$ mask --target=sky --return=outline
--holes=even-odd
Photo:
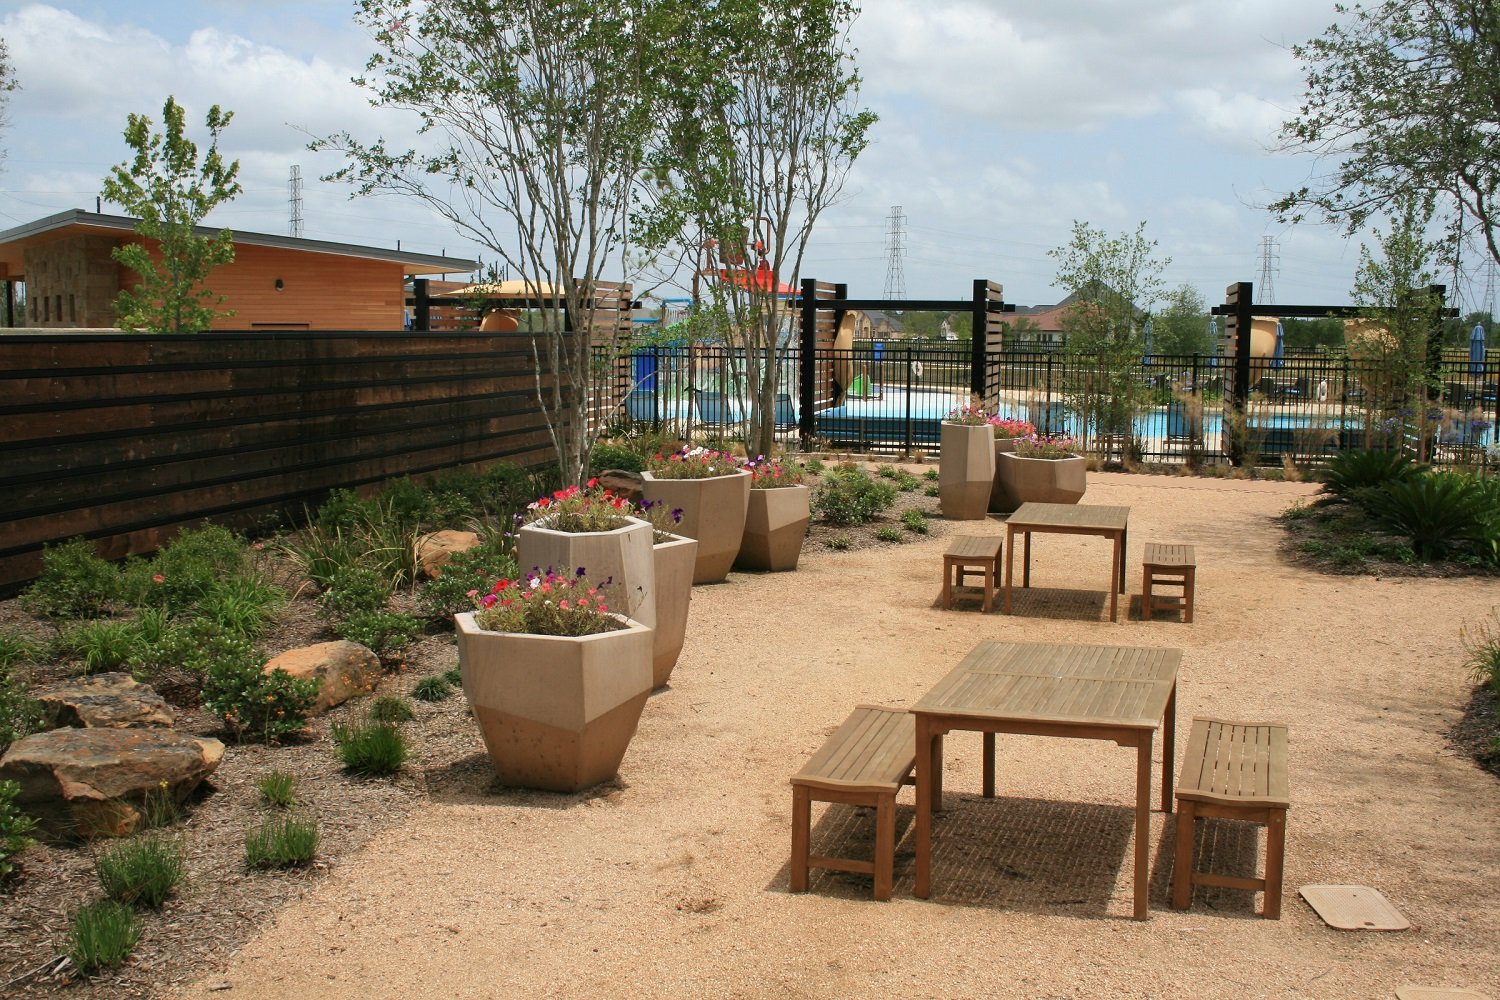
[[[908,298],[966,298],[976,277],[1001,282],[1008,301],[1031,306],[1059,301],[1050,249],[1067,242],[1074,219],[1117,235],[1143,223],[1164,259],[1167,287],[1190,284],[1211,304],[1235,281],[1256,281],[1261,302],[1308,304],[1348,303],[1362,240],[1327,225],[1278,223],[1262,206],[1328,168],[1309,156],[1275,152],[1279,125],[1297,112],[1304,76],[1290,49],[1338,19],[1330,0],[866,0],[853,32],[865,106],[880,115],[870,145],[850,170],[839,203],[821,216],[801,274],[847,285],[855,298],[887,296],[891,207],[904,213],[902,272]],[[2,2],[0,24],[21,88],[10,95],[7,127],[0,135],[0,230],[73,208],[93,211],[103,176],[130,154],[121,136],[128,113],[146,113],[157,123],[167,94],[185,106],[192,127],[215,102],[236,116],[220,140],[224,155],[240,160],[243,194],[205,220],[210,224],[272,234],[290,231],[289,173],[298,164],[303,180],[304,237],[493,261],[420,204],[391,195],[350,200],[348,187],[320,179],[342,165],[338,154],[309,152],[310,137],[342,131],[404,147],[414,139],[411,120],[371,106],[355,84],[374,43],[353,18],[354,0],[186,0]],[[1463,309],[1488,308],[1485,269],[1478,264],[1458,282]]]

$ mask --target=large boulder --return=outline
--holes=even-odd
[[[68,727],[98,728],[171,727],[175,719],[172,709],[150,686],[136,681],[128,673],[110,672],[55,685],[42,690],[35,695],[42,707],[44,726],[48,729]]]
[[[370,692],[378,681],[382,671],[380,660],[374,652],[361,644],[346,640],[338,640],[290,650],[270,660],[264,667],[266,674],[279,669],[298,679],[316,679],[321,681],[312,711],[315,715],[343,703],[352,697]]]
[[[469,531],[443,530],[420,536],[415,545],[415,557],[422,573],[431,580],[441,575],[442,568],[454,554],[478,547],[482,543],[477,533]]]
[[[62,728],[28,736],[13,744],[0,761],[0,779],[19,782],[18,809],[38,819],[38,829],[50,837],[73,839],[128,835],[142,826],[148,795],[167,797],[180,804],[219,766],[225,747],[219,740],[195,738],[161,728]]]
[[[644,480],[640,474],[626,470],[611,469],[598,472],[594,477],[598,486],[608,490],[638,506],[643,500],[643,488]]]

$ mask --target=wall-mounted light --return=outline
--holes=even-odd
[[[274,280],[274,287],[277,292],[280,292],[284,290],[284,283],[282,278],[279,277]]]

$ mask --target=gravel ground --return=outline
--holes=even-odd
[[[739,575],[695,591],[686,648],[669,687],[650,700],[617,782],[571,797],[497,787],[459,698],[420,714],[413,733],[422,755],[396,783],[372,786],[329,773],[310,807],[368,819],[362,832],[330,847],[322,874],[247,877],[226,860],[150,931],[221,941],[184,958],[159,950],[149,975],[123,974],[175,997],[774,997],[1386,997],[1404,983],[1500,991],[1500,841],[1495,779],[1450,741],[1474,695],[1458,633],[1499,601],[1494,580],[1327,576],[1287,563],[1274,515],[1313,494],[1313,485],[1091,473],[1087,502],[1131,506],[1131,615],[1107,621],[1107,546],[1097,538],[1038,536],[1031,592],[1017,592],[1015,616],[937,608],[943,535],[954,530],[1001,533],[1002,522],[942,525],[923,540],[835,552],[811,543],[795,574]],[[1172,817],[1153,812],[1151,920],[1131,921],[1133,753],[1103,743],[1000,737],[1001,800],[979,798],[979,738],[957,733],[947,743],[946,809],[936,823],[932,899],[912,897],[911,791],[901,793],[894,900],[875,904],[865,877],[815,871],[808,894],[787,893],[791,775],[857,702],[912,704],[982,638],[1182,647],[1179,723],[1198,713],[1290,724],[1292,793],[1283,919],[1264,922],[1250,893],[1200,888],[1186,913],[1167,908]],[[1193,542],[1200,564],[1195,623],[1137,620],[1140,545],[1149,540]],[[1379,934],[1331,931],[1295,894],[1299,885],[1348,882],[1376,887],[1414,924],[1408,932]],[[1247,871],[1258,860],[1257,828],[1212,821],[1199,848],[1219,871]],[[841,806],[814,810],[814,846],[841,853],[870,844],[869,815]],[[234,750],[208,803],[247,796],[232,768]],[[0,968],[16,927],[13,897],[0,900]],[[444,663],[435,653],[392,681],[400,687]],[[266,897],[252,908],[232,886],[248,881]],[[57,986],[29,980],[18,995],[49,995]],[[219,879],[231,889],[221,911],[212,906]],[[100,982],[89,996],[133,995]]]

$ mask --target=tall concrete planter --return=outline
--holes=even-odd
[[[799,485],[750,490],[744,534],[739,553],[734,563],[734,569],[760,571],[788,571],[796,569],[810,520],[810,487]]]
[[[656,602],[656,622],[653,634],[652,688],[657,689],[667,684],[683,647],[692,593],[693,576],[698,545],[697,539],[672,535],[669,540],[656,542],[653,548]]]
[[[693,479],[661,479],[648,472],[642,474],[644,499],[666,504],[669,509],[682,509],[683,515],[675,533],[696,539],[699,543],[693,579],[694,584],[721,582],[731,569],[742,542],[749,499],[751,477],[749,471],[737,470],[727,475]]]
[[[943,516],[951,520],[977,520],[985,517],[995,474],[996,457],[993,430],[988,424],[970,425],[944,421],[941,425],[940,438],[941,451],[939,470],[940,503]]]
[[[623,617],[626,629],[586,636],[568,637],[491,632],[478,628],[471,613],[459,613],[455,619],[463,688],[499,780],[508,786],[574,793],[614,777],[637,727],[652,684],[652,629]]]
[[[1022,457],[1016,453],[1001,454],[997,477],[1001,485],[1003,511],[1012,512],[1023,503],[1030,502],[1065,503],[1072,504],[1080,501],[1086,490],[1086,460],[1082,455],[1056,459]]]
[[[999,477],[1000,455],[1014,453],[1022,438],[1010,438],[996,438],[994,444],[996,467],[995,475],[992,480],[991,489],[988,505],[988,512],[1009,512],[1015,509],[1004,506],[1004,494]]]
[[[655,627],[657,621],[653,530],[649,522],[634,517],[622,528],[599,532],[565,532],[552,529],[545,518],[521,527],[517,534],[517,559],[523,574],[536,567],[545,572],[549,567],[561,575],[572,576],[578,567],[584,568],[590,583],[600,587],[613,578],[605,592],[611,608],[648,627]]]

